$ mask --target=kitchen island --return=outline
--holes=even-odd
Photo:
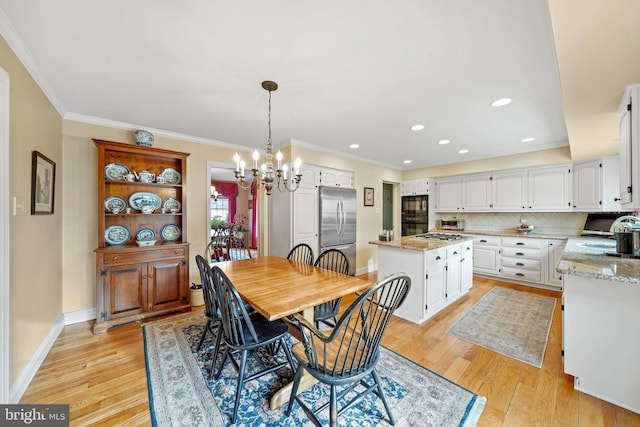
[[[557,267],[558,272],[563,274],[564,287],[563,302],[563,337],[564,369],[566,373],[574,376],[574,388],[578,390],[640,414],[640,259],[624,258],[615,255],[615,241],[610,239],[581,237],[569,239]]]
[[[440,238],[430,237],[426,235],[406,236],[394,241],[370,241],[369,243],[378,246],[378,275],[380,279],[397,272],[405,272],[411,279],[411,287],[405,302],[396,310],[395,314],[417,324],[422,323],[468,292],[472,285],[473,263],[473,238],[464,236],[447,237],[439,234]]]

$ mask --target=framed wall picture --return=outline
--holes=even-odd
[[[54,210],[55,171],[56,163],[37,151],[32,151],[32,169],[31,192],[31,215],[38,215],[53,214]]]
[[[368,187],[364,187],[364,206],[374,206],[374,188]]]

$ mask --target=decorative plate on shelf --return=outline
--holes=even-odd
[[[167,212],[172,212],[170,211],[175,210],[175,212],[181,212],[181,204],[177,199],[173,198],[168,198],[164,200],[162,204],[162,208]]]
[[[165,241],[170,242],[178,240],[181,236],[181,228],[173,224],[168,224],[163,226],[160,232],[161,237]]]
[[[110,245],[120,245],[126,242],[130,238],[130,234],[129,230],[125,227],[121,225],[113,225],[105,228],[105,242]]]
[[[155,211],[157,209],[161,206],[161,198],[154,193],[146,192],[137,192],[132,194],[129,198],[129,205],[134,209],[141,211],[143,206],[153,206]]]
[[[136,235],[136,239],[139,240],[151,240],[155,239],[155,232],[150,229],[146,228],[138,231]]]
[[[111,163],[105,166],[105,178],[109,180],[124,180],[124,175],[128,174],[130,171],[125,165],[118,163]]]
[[[119,213],[124,212],[127,207],[128,207],[127,203],[125,199],[119,196],[110,196],[104,199],[104,203],[105,211],[111,213]]]
[[[168,168],[163,170],[160,174],[160,176],[164,177],[167,184],[180,184],[181,182],[181,175],[179,172],[172,168]]]

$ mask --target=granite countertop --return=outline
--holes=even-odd
[[[521,233],[514,229],[506,229],[498,231],[490,231],[470,230],[468,229],[463,231],[455,230],[448,230],[434,229],[428,231],[456,234],[482,235],[489,236],[514,237],[541,238],[544,239],[566,239],[574,237],[578,237],[574,234],[567,234],[543,232],[534,229],[531,233],[525,234]]]
[[[607,255],[616,253],[615,240],[599,237],[580,237],[568,239],[566,246],[556,269],[558,272],[593,278],[629,283],[640,284],[640,259],[629,258]]]
[[[472,240],[472,237],[463,237],[462,239],[452,240],[443,240],[431,238],[421,238],[413,236],[406,236],[390,241],[385,241],[375,240],[369,241],[369,244],[404,249],[420,251],[425,251],[445,247],[467,241]]]

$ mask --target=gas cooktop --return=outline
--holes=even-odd
[[[431,232],[422,234],[415,236],[418,238],[432,239],[445,240],[458,240],[463,238],[463,236],[458,234],[450,234],[442,233]]]

